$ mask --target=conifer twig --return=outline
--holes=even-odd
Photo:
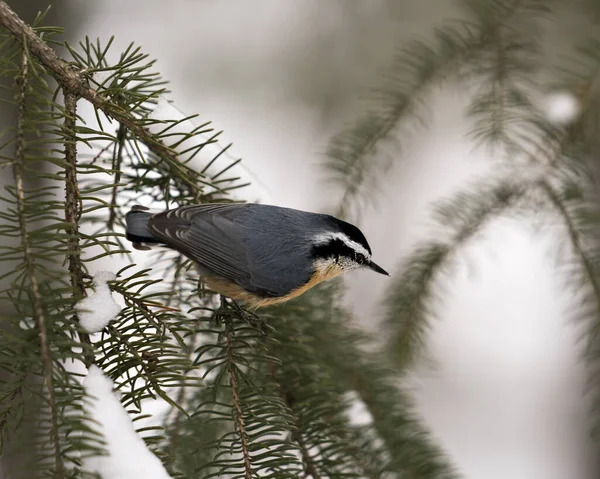
[[[4,1],[0,0],[0,25],[4,26],[20,44],[27,44],[29,52],[45,67],[66,93],[70,93],[86,100],[109,117],[114,119],[126,128],[160,158],[166,160],[175,169],[191,175],[181,175],[181,180],[186,183],[196,200],[200,201],[202,197],[202,190],[193,180],[195,172],[180,162],[176,153],[147,128],[135,117],[120,106],[110,101],[91,87],[84,74],[59,57],[53,49],[36,34],[33,28],[23,22],[18,16]]]
[[[0,398],[3,403],[6,402],[11,404],[17,400],[17,399],[22,397],[23,388],[21,384],[24,384],[27,379],[27,375],[23,374],[21,378],[19,378],[18,385],[9,395],[5,395]],[[8,420],[11,407],[6,407],[5,411],[0,415],[0,437],[2,436],[3,430],[6,425]]]
[[[65,92],[64,98],[65,108],[65,118],[64,122],[65,136],[65,187],[66,191],[65,200],[65,221],[71,225],[66,229],[69,236],[68,245],[68,267],[71,278],[74,299],[78,300],[85,295],[85,289],[83,283],[84,272],[81,257],[81,253],[79,241],[79,220],[81,213],[81,200],[79,192],[77,176],[77,156],[76,115],[77,97],[70,93]],[[78,335],[83,347],[84,363],[88,368],[94,361],[94,354],[89,335],[83,331],[79,330]],[[75,313],[74,319],[78,322],[78,317]]]
[[[182,406],[169,397],[158,382],[154,373],[152,364],[147,360],[148,356],[146,351],[140,351],[133,345],[129,341],[117,328],[109,324],[107,327],[113,337],[115,337],[122,346],[128,350],[135,359],[135,361],[142,371],[145,378],[156,395],[161,398],[171,406],[183,413],[187,418],[188,414]]]
[[[540,186],[561,218],[566,230],[572,247],[578,259],[585,276],[591,287],[595,303],[594,308],[596,315],[596,324],[600,314],[600,283],[597,276],[593,262],[586,251],[582,241],[582,236],[578,230],[565,205],[552,186],[547,181],[541,181]],[[585,346],[585,355],[594,355],[597,351],[598,334],[596,325],[589,329]],[[597,386],[593,388],[592,396],[594,396],[594,401],[598,401],[598,396],[600,393]],[[598,422],[594,417],[592,431],[598,427]],[[590,380],[594,378],[593,373],[588,372]]]
[[[178,447],[181,434],[181,427],[182,429],[184,415],[178,414],[176,410],[174,410],[176,415],[171,432],[171,439],[169,448],[174,458]],[[180,386],[175,400],[176,404],[183,404],[186,397],[187,388],[185,383]],[[197,347],[196,343],[199,335],[193,335],[187,350],[192,353]]]
[[[438,209],[439,223],[453,230],[448,241],[435,240],[418,247],[403,267],[403,271],[392,287],[392,292],[386,300],[386,315],[385,324],[389,328],[388,349],[397,366],[404,372],[413,363],[424,344],[425,335],[428,327],[430,312],[428,307],[434,295],[433,284],[439,273],[444,270],[458,251],[475,235],[480,232],[484,224],[510,208],[525,194],[532,185],[528,182],[512,184],[505,180],[492,187],[480,188],[472,193],[456,195],[451,201],[442,203]]]
[[[555,191],[549,183],[545,181],[540,181],[540,186],[552,204],[561,217],[567,230],[570,241],[579,259],[592,288],[597,303],[596,308],[599,318],[600,316],[600,285],[596,277],[593,264],[588,256],[582,243],[580,235],[563,202],[557,195]]]
[[[310,455],[302,437],[299,431],[295,431],[292,435],[292,438],[298,443],[303,460],[305,464],[306,471],[304,477],[309,477],[312,479],[322,479],[316,468],[316,467]]]
[[[245,479],[252,479],[252,471],[251,460],[248,447],[248,440],[243,415],[239,393],[239,387],[237,373],[233,361],[232,326],[230,317],[225,320],[226,338],[227,345],[226,349],[228,360],[228,372],[230,377],[235,424],[239,434],[241,444],[245,473]]]
[[[304,477],[310,477],[313,479],[321,479],[321,477],[312,458],[309,453],[305,443],[299,430],[299,422],[293,407],[294,401],[292,394],[285,388],[277,376],[277,369],[275,365],[271,363],[270,368],[270,373],[272,378],[276,385],[280,396],[283,400],[288,408],[294,415],[294,419],[296,430],[292,432],[292,438],[298,445],[305,467],[305,473]]]
[[[112,188],[111,199],[109,209],[109,218],[107,224],[107,228],[112,231],[116,217],[117,202],[118,186],[121,180],[121,165],[125,143],[127,130],[121,125],[118,130],[117,137],[117,142],[114,149],[113,155],[112,168],[114,171],[114,180]]]
[[[392,99],[392,105],[382,115],[376,129],[372,129],[365,135],[363,125],[359,125],[359,130],[363,140],[356,145],[349,145],[343,136],[355,134],[350,130],[344,131],[337,138],[342,140],[344,151],[344,162],[348,164],[351,172],[347,176],[352,177],[352,181],[346,181],[343,187],[342,195],[335,214],[340,217],[346,216],[352,204],[353,200],[359,193],[369,173],[368,168],[374,168],[363,160],[374,155],[379,144],[390,137],[395,129],[411,110],[418,100],[431,92],[434,85],[443,77],[445,73],[459,66],[472,55],[492,45],[498,30],[512,18],[515,13],[523,4],[523,0],[512,0],[506,2],[503,14],[498,16],[492,24],[480,30],[476,35],[472,35],[462,49],[441,55],[439,64],[432,68],[429,64],[424,71],[424,75],[400,101]],[[404,66],[414,63],[410,61],[402,64]],[[338,156],[331,152],[329,156]]]
[[[33,300],[34,314],[39,332],[43,374],[48,392],[48,405],[50,409],[51,421],[51,439],[54,451],[54,456],[57,476],[62,477],[64,469],[62,462],[59,438],[53,375],[54,369],[48,339],[44,307],[38,281],[35,260],[32,253],[25,208],[25,195],[23,183],[23,168],[25,157],[25,126],[27,114],[26,107],[27,92],[28,86],[27,79],[29,71],[27,46],[25,42],[23,47],[20,72],[16,79],[17,91],[17,103],[18,111],[15,154],[13,169],[17,212],[24,258],[26,262]]]
[[[492,34],[495,38],[494,44],[495,46],[495,59],[493,77],[490,82],[492,93],[496,107],[492,111],[490,121],[492,126],[493,138],[497,139],[496,135],[504,133],[506,117],[506,102],[507,78],[506,60],[504,55],[503,46],[504,39],[500,27],[493,29]],[[505,135],[505,141],[509,141],[507,135]]]
[[[180,308],[173,308],[169,306],[156,303],[150,303],[137,295],[132,293],[126,289],[116,284],[111,289],[121,295],[125,299],[126,303],[129,303],[137,308],[149,322],[153,323],[157,328],[162,327],[166,328],[173,337],[175,337],[179,343],[180,335],[171,326],[167,321],[163,321],[149,308],[152,306],[157,307],[163,310],[168,311],[180,312]]]

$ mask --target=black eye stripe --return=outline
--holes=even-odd
[[[343,256],[352,257],[354,253],[354,250],[347,246],[342,240],[338,239],[332,239],[326,243],[320,244],[313,246],[313,255],[320,258],[330,258],[338,256]]]
[[[333,218],[336,225],[341,231],[344,234],[351,240],[361,245],[367,251],[370,256],[371,250],[366,239],[364,235],[357,227],[353,225],[335,218]]]
[[[325,243],[313,246],[313,256],[324,259],[335,258],[342,256],[350,258],[359,263],[362,264],[366,262],[366,257],[362,254],[357,252],[341,240],[336,238]]]

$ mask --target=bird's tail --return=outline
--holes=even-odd
[[[162,242],[150,232],[148,228],[148,221],[154,213],[149,212],[147,208],[137,205],[136,205],[125,215],[126,225],[126,238],[131,241],[135,249],[144,250],[151,249],[148,247],[143,245],[143,243],[160,243]]]

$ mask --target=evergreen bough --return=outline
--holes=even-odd
[[[208,160],[202,155],[219,140],[210,123],[188,128],[197,118],[157,119],[151,115],[166,93],[165,84],[148,57],[134,44],[115,56],[110,43],[86,39],[75,47],[59,39],[60,29],[43,26],[43,14],[29,27],[0,0],[0,70],[14,81],[1,98],[17,107],[17,124],[3,133],[0,169],[14,174],[1,195],[0,221],[2,272],[0,347],[0,431],[3,456],[21,457],[13,477],[85,477],[81,469],[85,457],[105,452],[103,437],[83,409],[88,399],[80,383],[87,367],[95,363],[115,383],[122,404],[137,421],[148,418],[147,406],[157,399],[169,409],[164,421],[146,422],[138,428],[149,448],[158,455],[173,477],[198,478],[390,478],[395,477],[456,478],[454,469],[416,416],[407,394],[396,384],[397,372],[372,346],[370,337],[353,327],[350,313],[340,305],[341,284],[332,281],[281,308],[264,309],[257,316],[199,286],[194,266],[174,252],[157,252],[152,270],[127,262],[129,243],[123,238],[124,213],[137,201],[166,209],[192,203],[234,201],[230,192],[244,187],[242,180],[231,173],[239,160],[223,154],[228,146]],[[109,286],[126,306],[100,334],[90,336],[79,324],[75,304],[92,290],[91,265],[110,256],[125,263]],[[366,424],[354,424],[347,411],[356,398],[364,403],[373,420]],[[96,122],[87,124],[78,112],[86,104],[93,107]],[[33,443],[26,444],[25,426],[35,428]],[[60,46],[67,56],[58,57],[56,48]]]

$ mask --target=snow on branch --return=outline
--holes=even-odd
[[[79,317],[80,323],[86,332],[91,333],[100,332],[118,315],[121,310],[121,306],[114,301],[111,291],[107,283],[109,281],[114,281],[116,277],[113,272],[101,271],[95,274],[93,281],[95,292],[78,302],[75,307]]]
[[[97,366],[91,366],[84,382],[84,387],[89,398],[85,406],[86,411],[90,418],[100,425],[100,431],[104,437],[108,454],[85,458],[83,467],[86,472],[99,474],[103,479],[131,479],[135,478],[152,479],[170,479],[169,475],[160,461],[146,446],[143,440],[136,432],[129,416],[113,392],[113,384]]]

